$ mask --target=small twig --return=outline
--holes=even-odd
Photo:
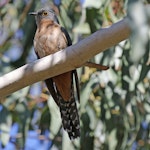
[[[30,0],[30,1],[23,10],[21,15],[20,16],[19,20],[19,24],[18,28],[20,28],[22,25],[26,17],[28,12],[32,5],[33,1],[34,0]]]
[[[99,70],[106,70],[110,68],[107,66],[102,65],[91,62],[85,62],[87,63],[83,64],[83,66],[87,66],[93,68],[97,68]]]

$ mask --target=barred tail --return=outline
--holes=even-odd
[[[48,88],[53,98],[58,106],[60,110],[62,121],[63,126],[66,131],[67,131],[70,138],[70,139],[74,139],[80,136],[80,125],[78,112],[75,99],[74,93],[73,78],[73,74],[75,77],[76,86],[78,101],[79,99],[79,94],[78,79],[77,74],[75,69],[72,73],[71,77],[71,79],[69,75],[69,79],[67,74],[60,76],[54,77],[56,78],[46,79],[45,81]],[[63,96],[61,95],[62,89],[67,93],[67,96],[69,91],[70,95],[69,98],[67,101],[63,99],[64,94],[63,92]],[[66,83],[71,82],[71,87],[69,90],[64,87],[64,89],[63,89],[64,83],[68,84]],[[62,81],[61,79],[62,77]],[[70,87],[70,84],[69,85]]]
[[[71,101],[66,102],[62,100],[58,101],[60,102],[60,106],[59,104],[61,114],[62,122],[64,128],[68,133],[70,139],[74,139],[80,136],[80,126],[79,117],[76,105],[76,103],[74,98],[72,98]]]

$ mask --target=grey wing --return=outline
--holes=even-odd
[[[45,82],[48,89],[54,100],[59,107],[59,101],[57,95],[57,93],[54,87],[55,87],[54,83],[52,79],[53,78],[48,78],[50,79],[46,79]]]
[[[68,46],[72,45],[72,41],[68,33],[65,28],[61,27],[61,30],[64,34],[67,40],[67,44]]]
[[[54,87],[55,87],[55,86],[51,78],[45,80],[46,85],[54,100],[59,107],[59,105],[57,95],[57,93]],[[35,51],[36,54],[38,59],[40,59],[40,57],[39,57],[37,52]]]
[[[76,70],[73,70],[73,74],[75,79],[76,88],[78,101],[80,102],[80,95],[79,86],[79,82],[77,72]]]
[[[79,82],[77,72],[76,70],[73,70],[73,73],[75,80],[76,87],[78,100],[80,103],[80,99],[79,86]],[[61,27],[61,30],[64,34],[67,40],[68,47],[69,46],[73,45],[72,44],[72,41],[68,33],[65,28]]]

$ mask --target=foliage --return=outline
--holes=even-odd
[[[33,17],[28,16],[28,11],[33,11],[45,5],[51,5],[58,15],[61,23],[68,31],[74,43],[75,43],[103,27],[108,26],[122,18],[128,13],[133,31],[130,40],[124,41],[91,59],[94,62],[110,66],[110,70],[102,71],[87,67],[78,69],[78,73],[80,77],[80,81],[81,101],[79,107],[81,122],[81,138],[74,141],[70,141],[66,133],[62,130],[60,116],[57,106],[49,95],[43,82],[37,83],[16,92],[4,99],[0,100],[0,149],[26,149],[61,149],[63,150],[70,149],[93,150],[91,149],[112,150],[126,150],[130,149],[135,150],[150,149],[150,132],[150,78],[149,63],[150,65],[149,51],[150,47],[149,42],[149,20],[148,15],[145,11],[143,3],[147,4],[148,1],[142,1],[131,0],[128,4],[126,0],[80,0],[80,2],[76,0],[55,0],[51,1],[45,0],[38,1],[32,0],[14,1],[2,0],[0,4],[0,76],[36,59],[33,49],[33,39],[36,28],[35,22]]]

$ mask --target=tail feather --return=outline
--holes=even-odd
[[[60,110],[62,121],[63,127],[68,133],[70,139],[74,139],[80,136],[80,124],[78,112],[75,99],[74,93],[73,78],[73,74],[75,77],[77,93],[78,101],[79,99],[79,93],[78,80],[77,76],[76,71],[73,71],[72,74],[72,80],[70,92],[71,92],[71,96],[69,100],[67,101],[65,101],[61,95],[61,94],[57,88],[57,87],[52,78],[50,79],[46,79],[45,81],[48,88],[51,94],[54,99]]]
[[[60,100],[60,106],[59,104],[61,115],[63,127],[68,133],[70,139],[74,139],[80,136],[80,126],[78,113],[76,105],[75,99],[70,100],[72,101],[66,102],[62,100]]]

